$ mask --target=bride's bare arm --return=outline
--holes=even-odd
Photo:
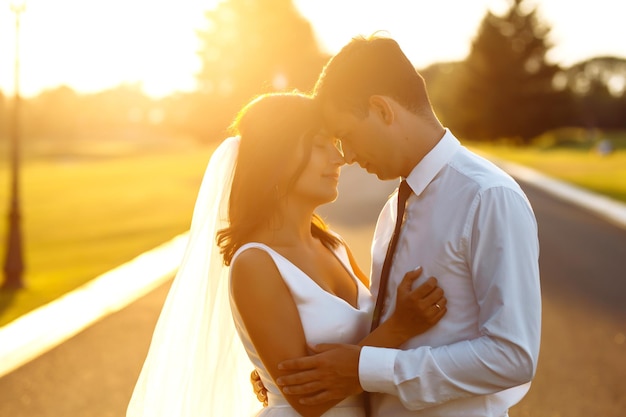
[[[436,279],[431,277],[415,289],[410,288],[422,271],[418,269],[407,273],[398,288],[396,308],[393,315],[357,345],[333,344],[321,344],[312,348],[316,354],[282,362],[278,367],[283,371],[292,372],[279,378],[277,382],[284,393],[302,395],[300,402],[307,404],[313,404],[342,399],[357,392],[361,392],[358,370],[359,357],[362,346],[371,346],[396,348],[410,338],[427,330],[437,323],[446,312],[446,300],[441,289],[437,285]]]
[[[256,249],[249,249],[239,255],[232,264],[231,275],[232,294],[235,304],[253,344],[264,365],[274,380],[288,373],[278,370],[278,362],[308,355],[307,346],[298,311],[290,293],[280,274],[270,256],[266,252]],[[298,395],[285,395],[286,399],[297,412],[304,416],[310,417],[319,416],[340,401],[335,400],[312,406],[300,404]]]

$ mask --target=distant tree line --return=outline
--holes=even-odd
[[[536,9],[527,10],[524,0],[513,0],[510,9],[500,17],[488,12],[483,19],[468,56],[464,61],[435,64],[421,71],[427,80],[432,102],[442,120],[461,136],[469,139],[491,141],[501,138],[510,138],[524,144],[545,131],[565,126],[570,127],[609,129],[626,129],[626,60],[612,57],[596,57],[566,68],[549,63],[546,56],[550,48],[547,39],[550,28],[539,19]]]
[[[320,51],[311,26],[298,12],[291,0],[225,0],[206,14],[206,28],[197,33],[201,46],[198,52],[202,65],[197,77],[197,92],[178,93],[159,100],[151,99],[141,92],[141,85],[125,85],[95,94],[78,94],[68,87],[60,87],[23,101],[24,136],[52,144],[108,135],[189,135],[205,142],[222,139],[237,110],[253,96],[267,91],[290,90],[310,91],[328,56]],[[547,40],[550,29],[539,17],[536,9],[529,9],[523,0],[511,0],[510,9],[501,16],[487,12],[474,39],[470,53],[464,61],[438,63],[421,70],[426,79],[431,100],[442,122],[463,138],[487,141],[511,138],[524,145],[544,131],[566,126],[606,129],[626,129],[626,60],[613,57],[596,57],[566,68],[550,63],[546,56],[551,47]],[[0,136],[9,135],[11,99],[0,95]]]

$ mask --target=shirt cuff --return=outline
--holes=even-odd
[[[394,394],[396,391],[394,380],[394,365],[398,350],[392,349],[366,346],[362,347],[359,359],[359,381],[364,391]]]

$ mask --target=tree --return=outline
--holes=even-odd
[[[618,129],[626,129],[626,60],[616,57],[605,56],[588,59],[572,66],[562,75],[562,80],[575,99],[575,113],[571,125],[589,128]]]
[[[441,62],[432,64],[425,68],[418,70],[425,80],[427,86],[429,98],[438,118],[444,125],[456,128],[457,123],[462,117],[461,115],[464,111],[463,107],[457,105],[456,100],[451,99],[459,84],[459,74],[462,73],[463,62]]]
[[[205,30],[198,32],[201,45],[199,53],[202,65],[201,70],[197,75],[198,84],[201,95],[197,108],[203,112],[210,111],[218,125],[224,122],[224,117],[230,121],[236,110],[256,94],[270,91],[298,89],[305,92],[311,89],[327,58],[320,53],[311,25],[298,12],[291,0],[227,0],[222,2],[213,10],[206,12],[207,26]]]
[[[24,124],[24,133],[31,138],[35,137],[39,139],[43,136],[50,137],[63,137],[69,140],[73,139],[76,132],[77,124],[80,115],[84,108],[81,104],[81,99],[79,95],[69,87],[65,86],[60,86],[55,88],[46,90],[42,92],[37,96],[24,101],[24,120],[28,122]]]
[[[538,134],[552,127],[558,126],[569,111],[569,97],[566,92],[555,89],[554,77],[562,71],[557,65],[548,63],[546,55],[551,46],[545,39],[551,28],[540,22],[536,8],[527,11],[523,0],[513,0],[510,8],[503,16],[497,16],[490,11],[485,15],[468,56],[464,63],[459,83],[456,89],[455,99],[463,110],[455,120],[455,128],[463,135],[474,139],[493,140],[502,137],[518,138],[525,143]]]

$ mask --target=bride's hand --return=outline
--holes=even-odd
[[[430,277],[422,284],[415,289],[411,289],[414,282],[422,273],[422,267],[415,270],[407,272],[403,278],[397,289],[396,302],[396,306],[394,312],[389,320],[393,323],[394,330],[405,335],[406,339],[413,337],[426,331],[435,325],[445,314],[447,310],[446,306],[447,302],[443,291],[438,285],[436,277]]]

